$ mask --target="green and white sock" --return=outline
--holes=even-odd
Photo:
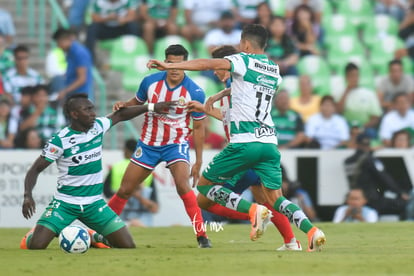
[[[103,243],[108,246],[110,246],[110,243],[109,242],[103,235],[96,232],[92,235],[92,242],[98,242]]]
[[[231,190],[224,187],[220,185],[205,185],[199,186],[197,188],[199,192],[211,200],[223,206],[236,211],[244,213],[248,213],[252,203],[245,200],[238,194],[231,191]]]
[[[313,227],[312,223],[310,221],[304,213],[300,208],[300,207],[288,200],[282,196],[277,199],[277,200],[274,205],[274,210],[278,211],[287,217],[288,217],[289,221],[293,223],[301,230],[306,233]]]

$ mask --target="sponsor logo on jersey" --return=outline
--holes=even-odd
[[[266,87],[271,89],[275,89],[276,85],[277,85],[277,81],[276,80],[265,75],[259,75],[256,80],[259,85],[263,87]]]
[[[275,129],[269,127],[263,126],[259,128],[255,128],[255,134],[256,138],[258,138],[268,136],[274,136],[275,134]]]
[[[73,156],[71,160],[73,160],[71,161],[75,163],[78,164],[83,160],[82,156]]]
[[[135,152],[134,155],[134,157],[138,159],[139,158],[142,156],[142,148],[140,147],[138,147]]]
[[[84,155],[84,159],[86,160],[98,158],[101,156],[101,151],[96,151],[98,152],[92,152],[94,153]]]
[[[80,147],[78,146],[75,146],[71,147],[71,152],[72,154],[76,154],[80,149]]]
[[[254,64],[254,68],[265,71],[270,72],[276,74],[278,74],[278,70],[277,66],[273,65],[264,64],[264,63],[255,62]]]

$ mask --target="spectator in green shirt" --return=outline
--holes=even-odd
[[[96,40],[101,40],[114,39],[124,35],[138,35],[138,26],[136,14],[136,1],[132,0],[94,0],[92,3],[92,23],[88,26],[86,43],[85,44],[95,58],[94,52]]]
[[[140,19],[142,20],[143,24],[143,39],[147,42],[148,49],[151,54],[153,53],[154,42],[155,38],[160,38],[166,35],[174,35],[178,34],[178,26],[176,22],[178,11],[178,0],[142,0],[142,4],[139,8]]]
[[[270,34],[269,39],[267,45],[266,52],[273,61],[279,65],[281,75],[297,75],[298,73],[296,66],[299,59],[299,51],[294,43],[287,33],[287,29],[285,19],[279,16],[275,16],[270,23]]]
[[[272,119],[275,125],[278,138],[278,144],[280,149],[293,148],[297,148],[302,146],[305,141],[304,126],[303,120],[299,114],[289,108],[289,93],[285,90],[281,90],[275,97],[274,104],[276,108],[272,109],[271,113]]]
[[[9,50],[7,49],[7,45],[6,40],[4,36],[0,34],[0,74],[4,74],[8,69],[13,67],[14,66],[13,53]]]

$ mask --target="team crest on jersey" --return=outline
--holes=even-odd
[[[186,100],[184,96],[180,96],[178,100],[178,105],[180,108],[184,108],[186,103]]]
[[[94,128],[90,130],[91,134],[96,135],[98,134],[98,130],[94,127]]]
[[[80,147],[78,146],[75,146],[71,147],[71,152],[72,154],[76,154],[80,149]]]
[[[140,147],[138,147],[135,152],[134,155],[134,157],[138,159],[139,158],[142,156],[142,148]]]

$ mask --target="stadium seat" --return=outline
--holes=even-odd
[[[114,42],[113,47],[110,54],[110,63],[111,67],[115,70],[123,71],[126,67],[130,66],[131,60],[138,56],[148,56],[148,51],[147,46],[144,40],[138,37],[130,35],[126,35],[121,37]]]
[[[330,94],[335,100],[337,102],[339,101],[342,95],[345,90],[346,86],[345,79],[343,76],[344,75],[332,75],[330,79]]]
[[[209,78],[204,76],[199,75],[197,76],[192,76],[191,79],[199,86],[203,89],[206,95],[206,99],[207,98],[215,94],[224,88],[219,87],[213,80]]]
[[[164,60],[165,58],[165,49],[169,46],[175,44],[180,44],[186,48],[189,53],[189,55],[188,59],[192,59],[192,49],[190,43],[184,38],[180,36],[176,35],[170,35],[163,38],[161,38],[155,41],[154,50],[154,58],[160,60]]]
[[[270,0],[270,6],[272,11],[274,15],[284,16],[285,14],[285,0]]]
[[[335,43],[339,36],[347,35],[357,37],[357,31],[354,25],[351,24],[349,19],[345,16],[341,14],[335,14],[328,18],[323,17],[322,23],[325,33],[325,44],[327,48],[336,47]]]
[[[351,23],[355,26],[364,28],[365,24],[373,17],[373,7],[371,2],[367,0],[353,0],[351,1],[343,0],[338,2],[337,12],[348,17]]]
[[[297,76],[284,76],[280,87],[279,90],[282,89],[286,89],[291,97],[295,97],[299,95],[299,81]]]
[[[142,55],[144,56],[137,56],[133,58],[132,63],[130,60],[130,66],[126,67],[123,73],[122,84],[124,89],[128,91],[131,91],[136,92],[143,78],[148,75],[154,73],[154,71],[148,70],[146,66],[147,61],[151,58],[148,56]]]
[[[400,60],[402,60],[403,68],[404,72],[407,74],[413,74],[414,72],[413,62],[409,57],[405,57]]]
[[[110,39],[106,40],[101,40],[97,43],[99,48],[103,50],[110,51],[112,49],[113,45],[116,40],[114,39]]]
[[[395,36],[386,36],[381,39],[376,41],[372,48],[370,52],[370,60],[372,67],[377,74],[386,74],[388,70],[388,62],[392,60],[394,57],[395,50],[402,48],[404,48],[404,42]]]
[[[210,58],[210,55],[208,50],[203,40],[198,40],[194,42],[194,45],[196,53],[197,58]]]
[[[381,14],[377,14],[379,15],[375,15],[374,19],[369,21],[366,26],[364,30],[363,39],[368,48],[372,48],[373,45],[379,40],[383,38],[387,35],[396,35],[398,32],[398,22],[393,18],[387,15]]]
[[[360,56],[362,59],[364,56],[364,50],[360,42],[353,36],[348,35],[344,36],[337,36],[335,46],[328,49],[327,57],[328,57],[329,64],[332,70],[339,74],[342,74],[341,69],[343,65],[347,63],[351,56],[354,58]]]
[[[329,84],[330,71],[329,67],[325,60],[322,57],[314,55],[308,55],[310,56],[305,56],[300,59],[297,66],[300,75],[308,75],[311,77],[313,88],[314,86],[314,91],[320,95],[324,95],[329,94],[329,87],[328,82]]]

